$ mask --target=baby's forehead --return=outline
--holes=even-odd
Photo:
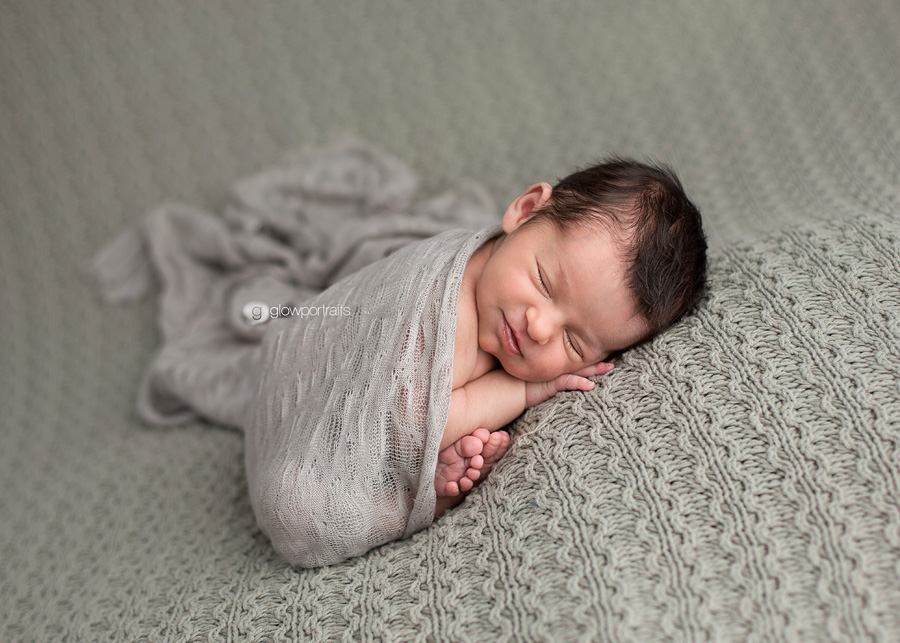
[[[616,254],[619,258],[624,260],[629,253],[633,242],[633,236],[624,225],[612,220],[603,220],[572,224],[563,228],[553,225],[555,234],[552,238],[553,243],[552,247],[554,252],[563,255],[568,255],[576,247],[580,247],[587,243],[595,243],[603,248],[605,254],[609,252]]]

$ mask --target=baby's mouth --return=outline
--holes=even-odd
[[[502,317],[502,335],[508,351],[515,355],[521,356],[522,354],[515,333],[506,319],[505,314],[501,313]]]

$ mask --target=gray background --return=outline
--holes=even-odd
[[[310,604],[312,587],[356,593],[366,578],[328,585],[336,570],[305,576],[280,566],[255,528],[245,495],[241,435],[201,424],[169,430],[149,429],[135,419],[131,408],[139,377],[156,344],[153,301],[123,309],[103,307],[79,272],[80,265],[126,224],[162,202],[175,200],[216,210],[233,180],[277,160],[288,151],[349,136],[371,142],[413,166],[426,197],[465,177],[484,183],[501,208],[530,183],[554,179],[609,152],[671,162],[703,212],[714,253],[783,226],[858,211],[897,211],[900,198],[900,14],[896,0],[724,3],[720,1],[548,2],[215,2],[1,1],[0,6],[0,542],[0,637],[5,640],[234,638],[303,635],[288,595]]]

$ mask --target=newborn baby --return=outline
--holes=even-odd
[[[552,188],[548,183],[536,183],[511,203],[502,220],[503,234],[480,247],[468,260],[461,287],[455,338],[451,403],[435,476],[436,503],[435,518],[460,501],[506,451],[510,437],[501,429],[525,410],[563,390],[591,390],[595,384],[586,378],[612,371],[616,354],[655,335],[694,306],[705,284],[706,248],[699,212],[685,195],[678,179],[670,171],[629,161],[613,160],[571,175]]]
[[[413,208],[414,181],[398,164],[363,146],[330,148],[239,183],[227,220],[177,204],[158,208],[99,252],[91,267],[109,301],[134,299],[156,277],[160,283],[160,329],[163,342],[143,376],[137,397],[140,416],[155,424],[178,424],[198,417],[244,431],[248,491],[257,523],[286,561],[301,568],[333,564],[424,529],[482,480],[506,450],[510,436],[501,429],[528,408],[564,390],[591,390],[590,377],[610,372],[616,355],[667,327],[695,304],[705,282],[706,250],[700,216],[671,171],[630,161],[612,160],[573,174],[554,186],[536,183],[511,203],[498,226],[472,232],[463,228],[486,221],[490,206],[473,191],[459,191]],[[246,310],[264,310],[261,302],[298,312],[246,319]]]

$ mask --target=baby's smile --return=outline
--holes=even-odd
[[[514,355],[520,356],[522,355],[517,334],[511,326],[503,313],[501,313],[502,324],[501,325],[501,337],[503,337],[507,350]]]

